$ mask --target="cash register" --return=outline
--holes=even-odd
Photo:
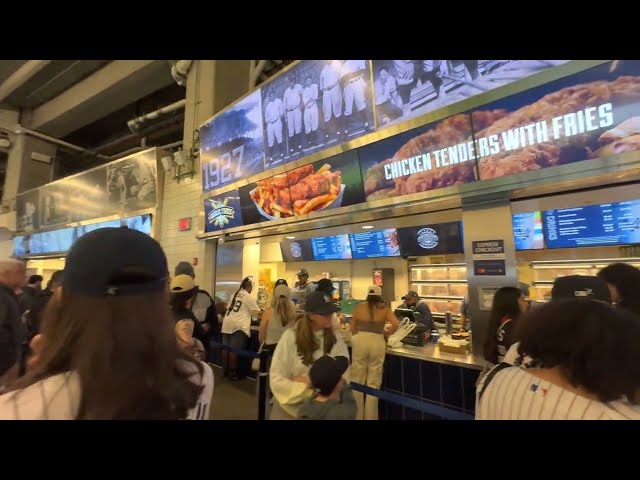
[[[395,308],[394,313],[398,320],[401,321],[405,318],[417,323],[417,327],[402,340],[402,343],[414,346],[423,346],[425,342],[425,333],[430,332],[427,326],[420,323],[421,319],[422,319],[420,313],[416,312],[411,309],[405,308]]]

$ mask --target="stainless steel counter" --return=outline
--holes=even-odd
[[[410,358],[463,367],[479,370],[482,370],[485,364],[485,360],[481,357],[470,354],[464,355],[445,352],[441,352],[437,346],[431,342],[421,347],[416,346],[404,345],[401,348],[387,349],[387,354],[402,356]]]

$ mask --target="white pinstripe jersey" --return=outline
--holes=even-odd
[[[605,403],[580,396],[559,386],[534,376],[521,367],[510,367],[502,370],[493,377],[480,399],[476,398],[476,420],[640,420],[640,405],[634,405],[622,400]],[[477,394],[481,392],[487,376],[477,386]]]
[[[0,420],[75,420],[81,394],[79,378],[75,373],[68,372],[49,377],[24,389],[11,392],[0,396]],[[202,363],[204,376],[200,379],[194,377],[198,374],[195,368],[191,380],[205,386],[196,405],[188,412],[187,420],[209,420],[209,409],[213,392],[214,383],[212,371],[208,364]]]

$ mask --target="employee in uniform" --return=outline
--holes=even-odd
[[[313,286],[309,281],[309,276],[308,272],[305,268],[301,268],[297,274],[298,280],[295,284],[293,291],[294,295],[298,302],[298,310],[303,309],[307,295],[315,290]]]
[[[426,326],[430,331],[434,327],[432,314],[429,307],[426,303],[420,301],[419,295],[414,291],[408,291],[402,298],[404,302],[401,307],[402,308],[410,309],[420,314],[421,319],[418,323]]]
[[[241,283],[240,287],[233,297],[226,312],[221,329],[223,344],[237,350],[241,350],[246,348],[250,335],[251,319],[258,316],[260,309],[256,301],[251,295],[253,285],[250,278],[246,276]],[[237,369],[237,353],[231,352],[223,351],[223,359],[225,366],[225,370],[233,380],[241,379]]]

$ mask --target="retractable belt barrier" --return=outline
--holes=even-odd
[[[419,400],[411,397],[354,383],[349,383],[353,390],[364,394],[373,396],[385,401],[450,420],[474,420],[474,416],[439,405],[424,401]],[[258,372],[258,420],[266,420],[266,415],[267,378],[268,374],[267,367],[269,352],[264,350],[259,352],[233,348],[218,342],[212,341],[209,344],[214,348],[230,351],[239,355],[252,358],[260,358],[260,364]]]
[[[220,350],[226,350],[237,354],[241,356],[260,359],[257,381],[258,381],[258,420],[266,420],[266,408],[267,380],[268,374],[267,367],[269,352],[265,350],[259,352],[239,349],[220,343],[221,342],[210,341],[209,344],[212,348],[216,348]]]
[[[360,392],[366,395],[370,395],[391,403],[397,404],[415,410],[444,418],[450,420],[474,420],[473,416],[468,414],[431,403],[419,400],[403,395],[398,394],[383,390],[373,388],[355,383],[349,383],[354,391]]]

